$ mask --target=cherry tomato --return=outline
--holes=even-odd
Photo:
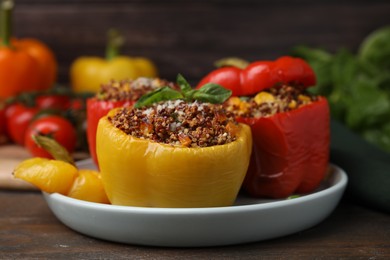
[[[252,93],[257,93],[274,85],[277,80],[273,67],[273,62],[267,61],[260,61],[252,63],[243,70],[241,77],[241,86],[246,86],[240,88],[241,92],[241,96],[246,95],[249,93],[254,94]]]
[[[275,61],[274,70],[275,76],[275,81],[286,83],[291,83],[300,84],[306,86],[312,86],[316,84],[316,78],[313,70],[308,63],[301,59],[287,56],[283,56],[285,57],[281,57]]]
[[[232,91],[232,96],[243,96],[244,94],[241,87],[241,75],[242,69],[235,67],[223,67],[218,69],[211,72],[199,82],[197,88],[199,88],[208,83],[214,83],[219,84],[228,89]]]
[[[7,140],[7,136],[6,121],[5,110],[6,112],[5,104],[1,103],[1,100],[0,103],[0,144],[5,143]]]
[[[85,110],[86,108],[86,101],[81,98],[73,98],[70,102],[69,108],[73,110]]]
[[[69,96],[65,95],[40,95],[35,98],[36,105],[37,107],[41,109],[54,109],[62,111],[68,110],[71,104],[71,100]]]
[[[44,135],[50,137],[54,139],[66,149],[69,153],[73,152],[76,146],[77,137],[75,128],[68,120],[60,116],[53,115],[40,118],[32,122],[29,126],[25,134],[25,146],[30,153],[34,156],[48,158],[53,158],[49,153],[42,148],[38,146],[32,138],[32,135]]]
[[[7,132],[11,140],[15,143],[20,145],[24,145],[24,138],[27,128],[31,121],[39,110],[38,108],[34,107],[29,107],[24,105],[20,103],[14,103],[7,107],[6,112],[5,110],[6,124]]]

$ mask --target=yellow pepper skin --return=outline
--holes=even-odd
[[[68,196],[76,199],[88,201],[92,202],[103,203],[108,204],[109,202],[104,189],[99,172],[94,170],[84,169],[78,169],[78,175],[75,179],[67,195]]]
[[[117,80],[128,79],[135,79],[139,77],[157,77],[157,70],[153,62],[148,59],[140,57],[117,56],[109,60],[98,57],[91,57],[85,56],[77,59],[71,64],[70,73],[71,83],[73,91],[78,93],[83,92],[90,92],[94,93],[98,92],[102,83],[106,83],[113,79]]]
[[[157,77],[157,70],[155,64],[149,59],[142,57],[133,57],[120,55],[120,48],[124,43],[123,35],[115,29],[108,30],[108,40],[106,48],[105,58],[93,56],[86,56],[77,58],[71,65],[70,70],[70,78],[73,91],[77,93],[84,92],[90,92],[95,93],[99,91],[101,84],[107,83],[111,80],[122,80],[126,79],[133,80],[139,77]]]
[[[110,202],[115,205],[170,208],[183,208],[229,206],[233,204],[239,191],[248,167],[252,144],[252,138],[250,128],[242,123],[238,127],[237,139],[233,142],[223,145],[201,148],[176,147],[130,136],[113,126],[106,117],[100,119],[97,132],[97,153],[103,184]]]

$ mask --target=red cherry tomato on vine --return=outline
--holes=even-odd
[[[62,111],[68,110],[71,104],[71,100],[69,96],[65,95],[40,95],[35,98],[36,105],[37,107],[41,109],[54,109]]]
[[[7,107],[5,114],[6,120],[7,132],[9,136],[13,142],[20,145],[24,145],[24,137],[28,126],[33,118],[39,110],[38,108],[34,107],[29,107],[19,103],[14,103]]]
[[[7,139],[6,119],[5,110],[6,112],[5,104],[1,103],[1,100],[0,102],[0,144],[3,143],[5,143]]]
[[[76,131],[73,125],[66,119],[60,116],[47,116],[38,119],[32,122],[28,128],[25,134],[25,145],[27,149],[33,156],[40,157],[49,158],[53,158],[49,153],[42,148],[38,146],[32,138],[32,135],[44,135],[50,137],[54,139],[66,149],[69,153],[73,152],[76,146],[77,136]]]

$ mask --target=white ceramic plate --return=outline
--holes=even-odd
[[[251,198],[240,195],[235,205],[228,207],[202,208],[156,208],[117,206],[94,203],[74,199],[58,194],[43,194],[50,208],[59,220],[69,227],[83,234],[110,241],[142,245],[178,247],[195,247],[228,245],[265,240],[283,236],[307,229],[321,222],[334,210],[343,194],[347,183],[347,176],[343,170],[334,165],[330,165],[330,174],[317,191],[313,193],[293,199],[285,200],[264,200]],[[78,165],[82,168],[92,168],[94,164],[89,160]]]

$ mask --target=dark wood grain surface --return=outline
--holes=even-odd
[[[17,0],[14,21],[14,32],[17,37],[36,37],[47,43],[54,51],[59,63],[59,81],[66,84],[69,80],[69,66],[74,59],[82,55],[96,55],[103,56],[107,30],[114,27],[122,31],[127,39],[123,54],[149,57],[157,63],[162,77],[173,79],[179,72],[195,82],[213,68],[213,61],[228,56],[238,56],[249,60],[272,59],[290,52],[293,45],[304,44],[334,50],[345,47],[355,51],[364,37],[374,29],[390,23],[390,1],[310,1],[232,0],[226,1],[218,0],[206,1],[184,0],[151,1],[145,0],[115,1],[105,0],[70,1],[64,0]]]
[[[313,228],[285,237],[266,241],[232,246],[204,248],[164,248],[119,244],[96,239],[82,235],[68,228],[57,220],[46,204],[41,194],[37,192],[28,192],[6,191],[2,190],[0,194],[0,259],[324,259],[390,259],[390,217],[386,214],[368,209],[344,200],[328,218]]]

